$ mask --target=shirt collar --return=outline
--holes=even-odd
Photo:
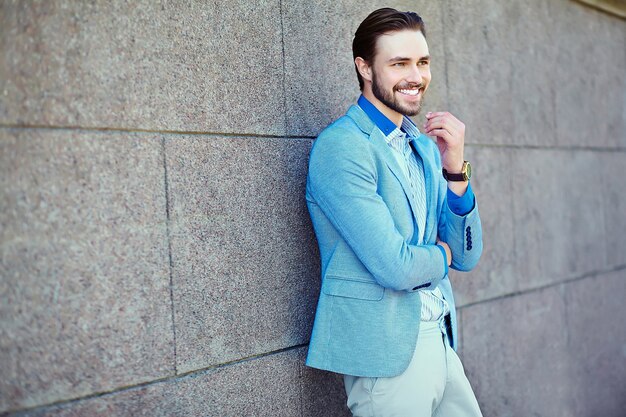
[[[395,132],[394,136],[402,132],[406,133],[409,139],[418,138],[421,134],[421,133],[412,121],[412,120],[405,116],[403,118],[401,129],[400,129],[368,100],[362,94],[358,100],[358,104],[361,108],[387,138],[388,137]]]
[[[382,132],[386,136],[388,136],[398,127],[368,100],[362,95],[358,98],[358,104],[363,110],[366,114]]]

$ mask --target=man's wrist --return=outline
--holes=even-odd
[[[455,174],[459,174],[463,171],[464,160],[462,160],[458,163],[451,164],[447,165],[442,166],[448,173]]]

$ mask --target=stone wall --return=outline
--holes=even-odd
[[[626,334],[624,327],[626,279],[626,22],[569,0],[492,1],[488,0],[396,1],[384,2],[278,0],[213,2],[153,1],[1,1],[0,12],[0,415],[21,416],[348,416],[340,378],[303,366],[319,285],[318,252],[303,198],[308,152],[317,133],[352,104],[359,94],[349,49],[356,26],[371,10],[384,5],[421,12],[427,23],[434,75],[425,110],[450,110],[467,123],[467,158],[474,164],[474,182],[485,230],[485,254],[478,268],[469,274],[454,274],[461,327],[461,356],[486,416],[622,416],[626,406]]]

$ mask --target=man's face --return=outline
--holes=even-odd
[[[424,93],[428,86],[431,79],[429,49],[426,41],[421,31],[403,30],[382,35],[378,38],[376,52],[372,68],[372,94],[386,106],[398,113],[409,116],[417,115],[420,111]]]

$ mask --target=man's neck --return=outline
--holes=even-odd
[[[364,88],[362,93],[365,98],[369,101],[382,113],[391,121],[398,127],[402,127],[403,115],[390,108],[383,103],[375,97],[370,88]]]

